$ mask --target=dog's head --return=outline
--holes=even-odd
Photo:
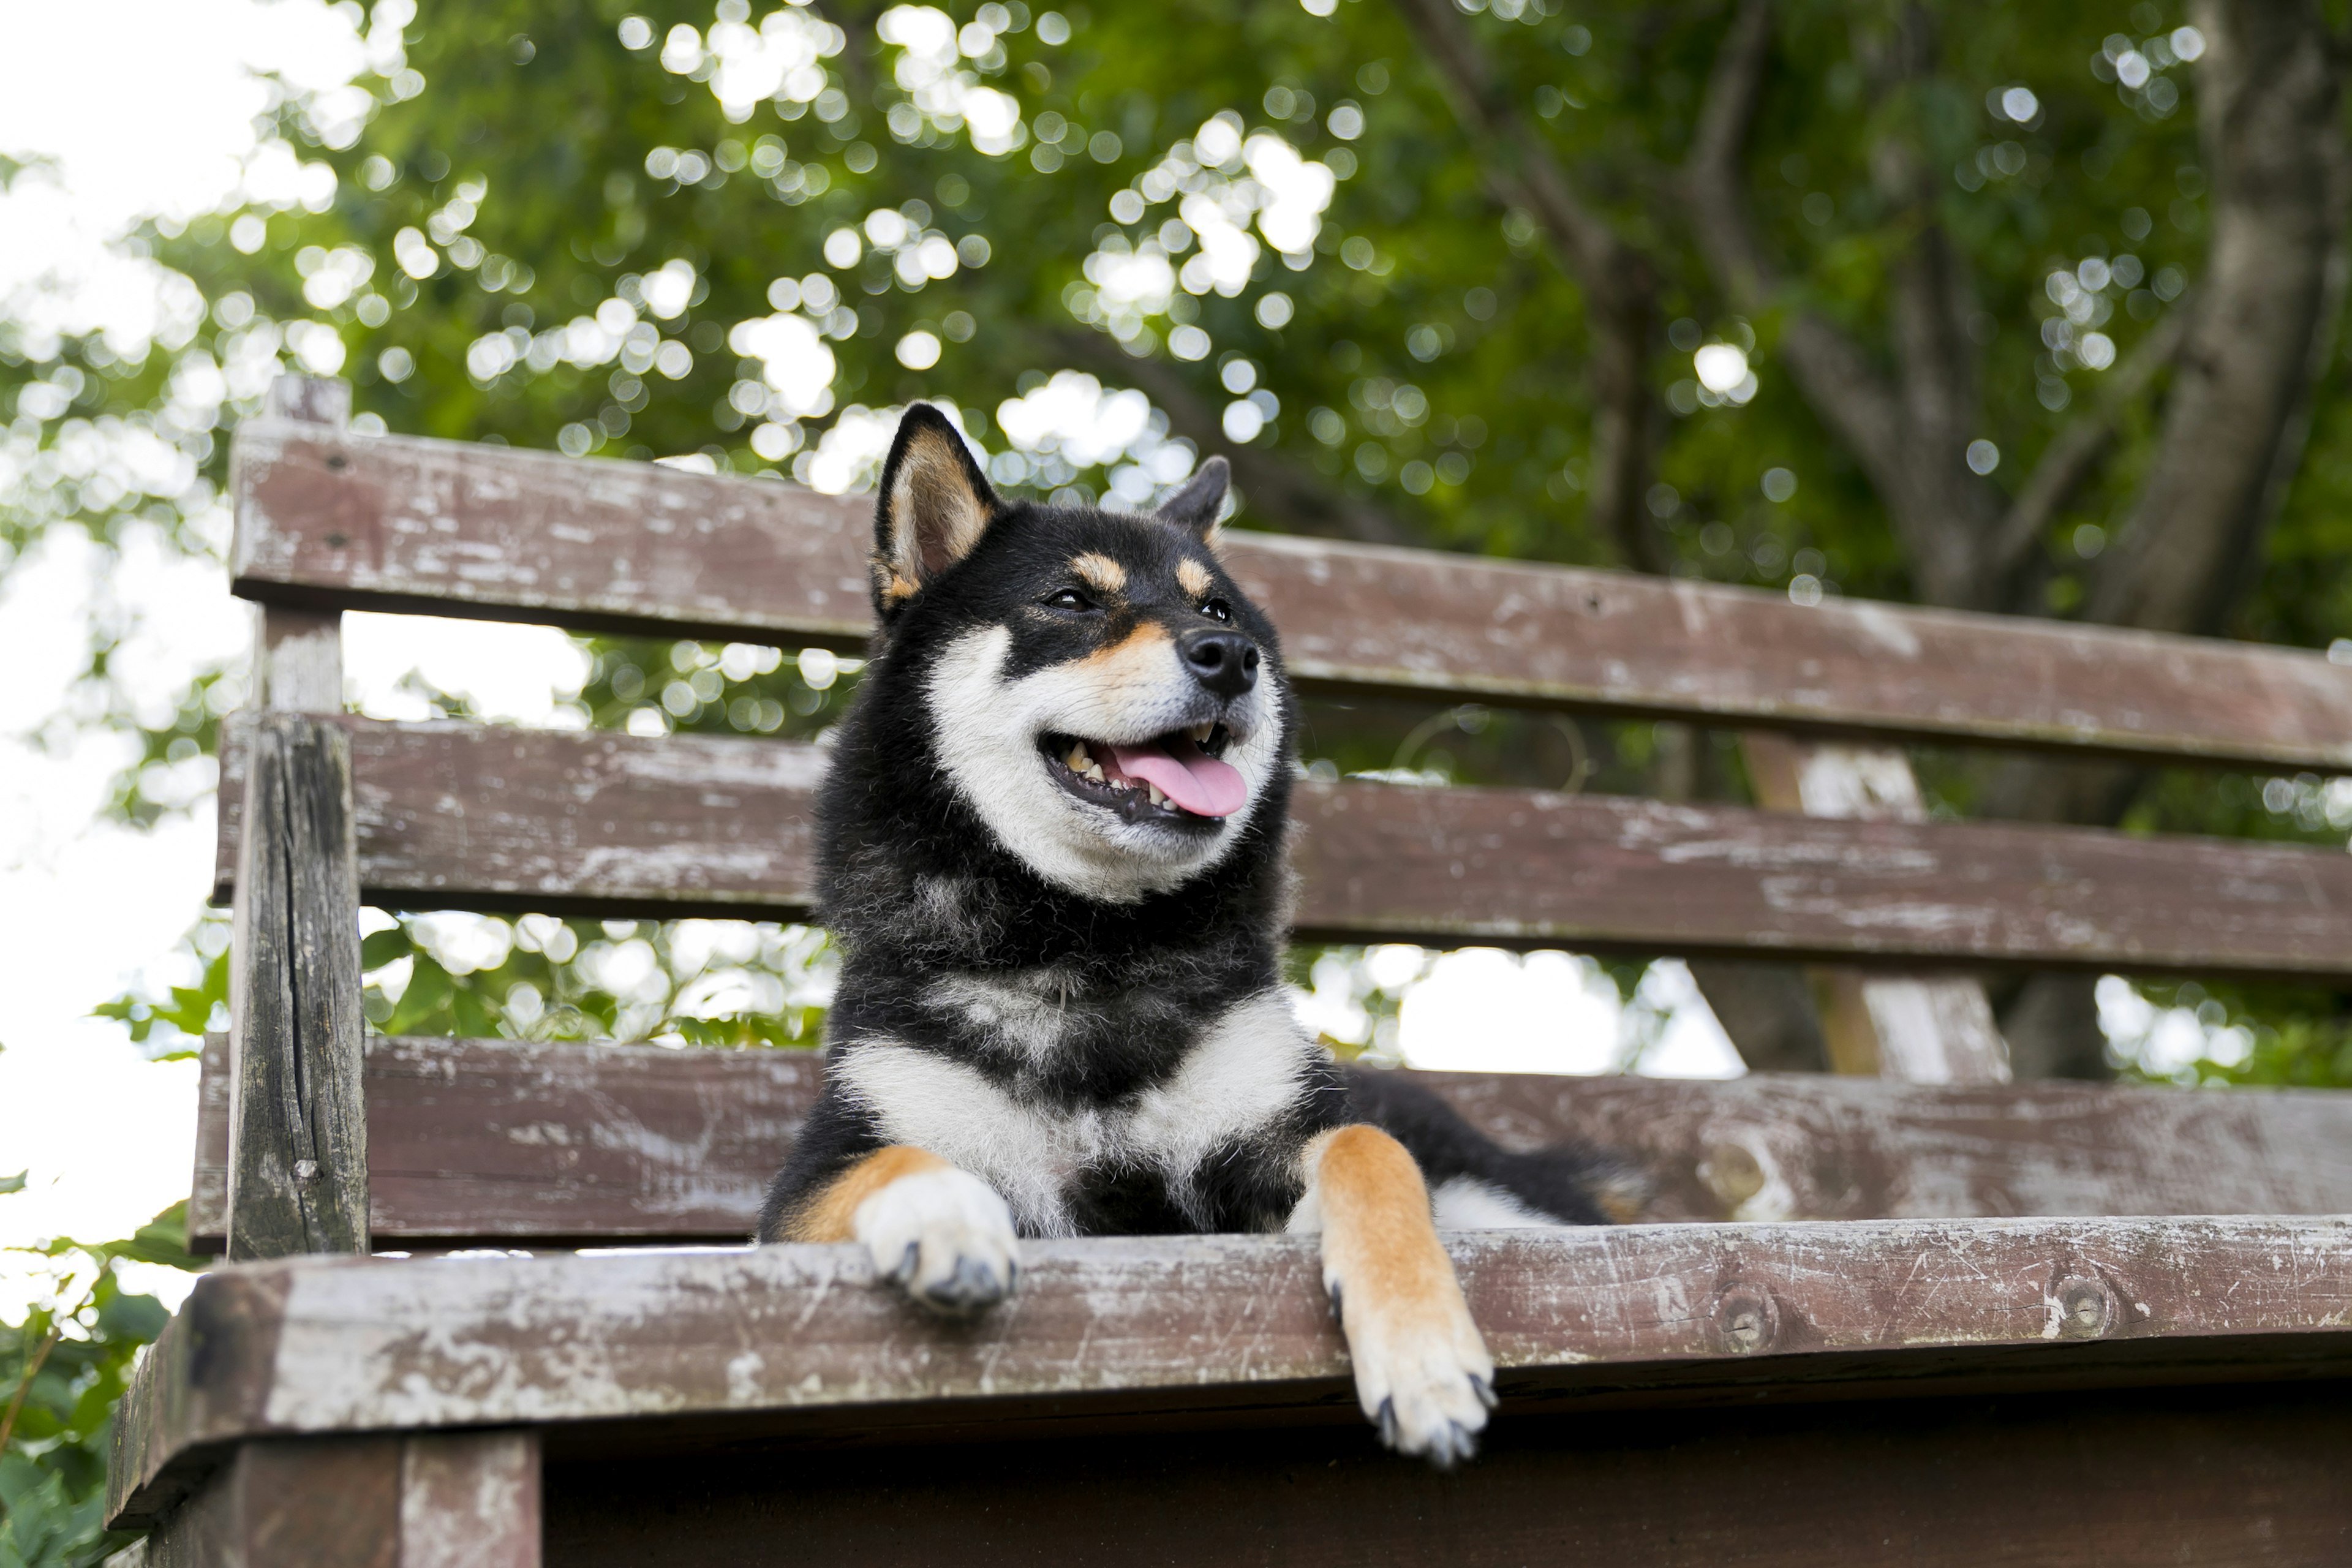
[[[1227,483],[1224,461],[1213,458],[1155,514],[1127,514],[1004,500],[995,496],[956,431],[938,411],[919,404],[907,413],[882,475],[872,568],[888,675],[868,700],[919,707],[937,773],[1009,851],[1048,884],[1087,898],[1122,904],[1181,885],[1227,858],[1285,775],[1289,711],[1273,626],[1226,574],[1212,544]]]

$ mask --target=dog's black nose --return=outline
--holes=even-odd
[[[1250,690],[1255,684],[1260,662],[1260,651],[1253,640],[1243,633],[1227,629],[1198,628],[1183,632],[1179,640],[1180,658],[1202,686],[1224,699],[1233,700]]]

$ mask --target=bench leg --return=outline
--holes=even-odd
[[[127,1561],[144,1568],[540,1568],[541,1561],[540,1445],[534,1432],[499,1432],[375,1437],[265,1440],[244,1444],[202,1490],[190,1498]]]
[[[400,1504],[401,1568],[539,1568],[541,1561],[541,1504],[540,1444],[536,1432],[499,1431],[425,1436],[405,1439],[402,1462]]]

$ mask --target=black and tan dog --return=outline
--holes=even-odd
[[[942,1311],[976,1311],[1013,1289],[1018,1237],[1224,1231],[1319,1233],[1324,1279],[1341,1318],[1362,1405],[1391,1447],[1447,1464],[1472,1452],[1491,1405],[1493,1367],[1434,1227],[1597,1222],[1592,1163],[1570,1154],[1507,1154],[1395,1074],[1346,1072],[1303,1034],[1281,991],[1291,715],[1275,629],[1223,570],[1213,544],[1227,469],[1215,459],[1154,516],[999,500],[945,418],[919,405],[907,414],[883,475],[872,570],[881,628],[856,700],[839,731],[820,813],[823,913],[845,955],[821,1098],[762,1214],[761,1240],[857,1241],[913,1300]]]

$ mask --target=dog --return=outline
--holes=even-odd
[[[1000,500],[946,417],[920,404],[905,415],[882,473],[871,567],[878,631],[857,695],[837,731],[818,812],[821,911],[844,955],[820,1097],[763,1205],[759,1240],[859,1243],[881,1275],[925,1307],[953,1315],[982,1310],[1015,1289],[1019,1237],[1226,1231],[1315,1233],[1363,1409],[1391,1447],[1447,1466],[1472,1454],[1494,1402],[1494,1367],[1436,1227],[1601,1223],[1605,1162],[1571,1152],[1507,1153],[1400,1074],[1345,1069],[1305,1034],[1285,998],[1280,963],[1290,889],[1285,853],[1294,718],[1276,629],[1222,566],[1216,539],[1229,470],[1214,458],[1153,514]]]

